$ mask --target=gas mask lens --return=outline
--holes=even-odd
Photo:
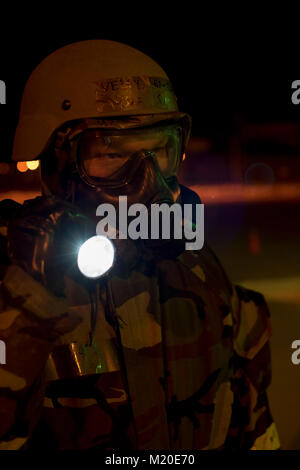
[[[78,158],[81,169],[85,172],[88,177],[98,179],[112,178],[116,172],[132,158],[140,152],[150,151],[154,155],[161,173],[166,179],[176,175],[180,161],[181,155],[181,131],[179,127],[174,125],[157,128],[132,130],[122,130],[110,131],[98,129],[90,129],[84,132],[79,136],[78,147]]]

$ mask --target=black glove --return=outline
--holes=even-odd
[[[78,249],[82,242],[86,240],[95,229],[92,225],[91,221],[79,212],[76,207],[62,200],[52,197],[41,196],[35,199],[27,201],[20,207],[8,226],[8,253],[12,262],[20,266],[35,279],[39,281],[56,295],[64,296],[64,276],[67,275],[76,279],[80,279],[80,274],[77,265],[77,255]]]

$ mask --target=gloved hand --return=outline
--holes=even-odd
[[[76,264],[78,247],[85,240],[92,229],[91,221],[77,211],[75,206],[54,197],[41,196],[33,200],[26,201],[19,209],[15,216],[8,226],[8,253],[11,261],[21,267],[36,280],[40,282],[58,296],[64,296],[64,274],[77,278],[81,276]]]

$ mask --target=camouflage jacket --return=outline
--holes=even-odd
[[[70,279],[65,279],[65,298],[57,298],[18,266],[3,262],[1,269],[0,315],[0,338],[6,346],[6,364],[0,364],[0,449],[264,449],[278,449],[279,444],[276,428],[271,415],[266,391],[271,379],[271,369],[269,339],[271,334],[270,315],[263,295],[231,284],[214,254],[206,244],[200,251],[184,251],[176,255],[165,252],[157,256],[148,251],[141,253],[134,265],[127,262],[104,283],[97,286],[92,304],[86,289]]]

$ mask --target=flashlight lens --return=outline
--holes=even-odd
[[[89,278],[95,279],[101,276],[107,272],[111,267],[113,263],[114,259],[114,248],[112,243],[107,237],[96,235],[89,239],[81,245],[79,250],[77,259],[78,267],[82,274]]]

